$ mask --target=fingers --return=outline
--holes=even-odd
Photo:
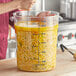
[[[28,10],[30,10],[30,9],[33,5],[35,3],[30,3],[28,7],[27,6]]]
[[[33,20],[40,21],[45,21],[45,17],[47,16],[51,16],[50,15],[51,12],[47,11],[48,12],[42,12],[37,15],[38,18],[33,18]]]
[[[37,1],[35,0],[27,0],[30,2],[35,3]]]
[[[47,16],[52,12],[46,11],[48,12],[42,12],[37,15],[37,17],[43,17]]]
[[[28,0],[27,4],[28,4],[27,10],[28,9],[29,11],[31,7],[32,7],[36,0]]]
[[[40,21],[38,22],[46,21],[46,17],[49,16],[55,16],[55,14],[51,14],[51,12],[47,11],[49,12],[42,12],[38,14],[36,18],[32,17],[31,20],[34,21],[38,21],[36,22]]]
[[[37,1],[35,0],[28,0],[28,2],[27,0],[28,4],[33,4]],[[26,1],[25,0],[25,2],[26,2]]]
[[[19,0],[22,1],[21,4],[21,9],[30,10],[30,9],[35,2],[37,0]]]

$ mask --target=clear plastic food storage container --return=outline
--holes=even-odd
[[[36,16],[41,12],[33,11],[19,11],[15,13],[14,13],[15,29],[17,41],[17,65],[20,70],[27,71],[37,72],[46,71],[53,70],[56,66],[56,57],[57,45],[56,47],[57,43],[57,38],[58,22],[58,14],[57,12],[53,12],[51,11],[49,16],[41,17],[42,18]]]

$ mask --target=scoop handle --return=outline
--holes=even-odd
[[[70,51],[67,47],[62,44],[60,45],[62,52],[66,51],[63,49],[66,49],[70,54],[74,55],[74,53]]]
[[[65,51],[61,43],[60,47],[63,53]]]

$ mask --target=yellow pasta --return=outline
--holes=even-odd
[[[42,71],[46,71],[54,69],[56,65],[56,50],[57,38],[57,34],[58,24],[54,26],[49,27],[45,26],[47,27],[35,27],[19,26],[20,25],[18,24],[22,22],[19,22],[15,25],[15,27],[17,38],[17,65],[20,70],[28,71],[32,71],[37,72],[38,70],[38,72]],[[40,24],[42,24],[41,22]]]

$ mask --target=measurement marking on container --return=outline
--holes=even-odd
[[[44,51],[40,52],[38,53],[47,53]],[[37,53],[39,52],[34,52]]]
[[[39,34],[32,34],[35,35],[46,35],[46,33],[41,33]]]
[[[42,51],[42,53],[46,53],[46,51]]]
[[[40,47],[38,46],[31,46],[34,47]]]
[[[46,64],[35,64],[35,66],[44,66]]]
[[[40,35],[38,34],[32,34],[35,35]]]
[[[42,44],[46,44],[46,42],[39,42]]]
[[[33,60],[38,60],[38,59],[34,57]]]
[[[45,35],[47,33],[42,33],[40,34]]]
[[[39,52],[40,48],[39,50],[40,46],[39,45],[42,44],[46,44],[46,42],[40,42],[40,38],[39,40],[40,36],[42,36],[46,34],[46,33],[40,31],[40,27],[37,28],[39,28],[38,31],[39,31],[38,35],[38,65],[40,62],[39,58],[40,50]],[[46,25],[43,24],[41,27],[45,27]],[[40,26],[40,25],[39,24],[39,26]]]
[[[39,62],[39,35],[38,37],[38,64]]]
[[[40,68],[38,67],[40,66],[44,66],[46,64],[34,64],[33,69],[37,70],[40,69],[45,69],[47,68],[42,68],[44,67]]]
[[[45,63],[47,61],[45,60],[43,61],[41,61]]]
[[[42,27],[46,27],[46,25],[42,25]]]
[[[40,34],[39,32],[38,35],[38,65],[40,63],[39,60],[39,43],[40,45],[39,40]],[[40,27],[37,28],[39,28],[38,31],[40,32]],[[39,26],[40,26],[40,25],[39,24]]]

